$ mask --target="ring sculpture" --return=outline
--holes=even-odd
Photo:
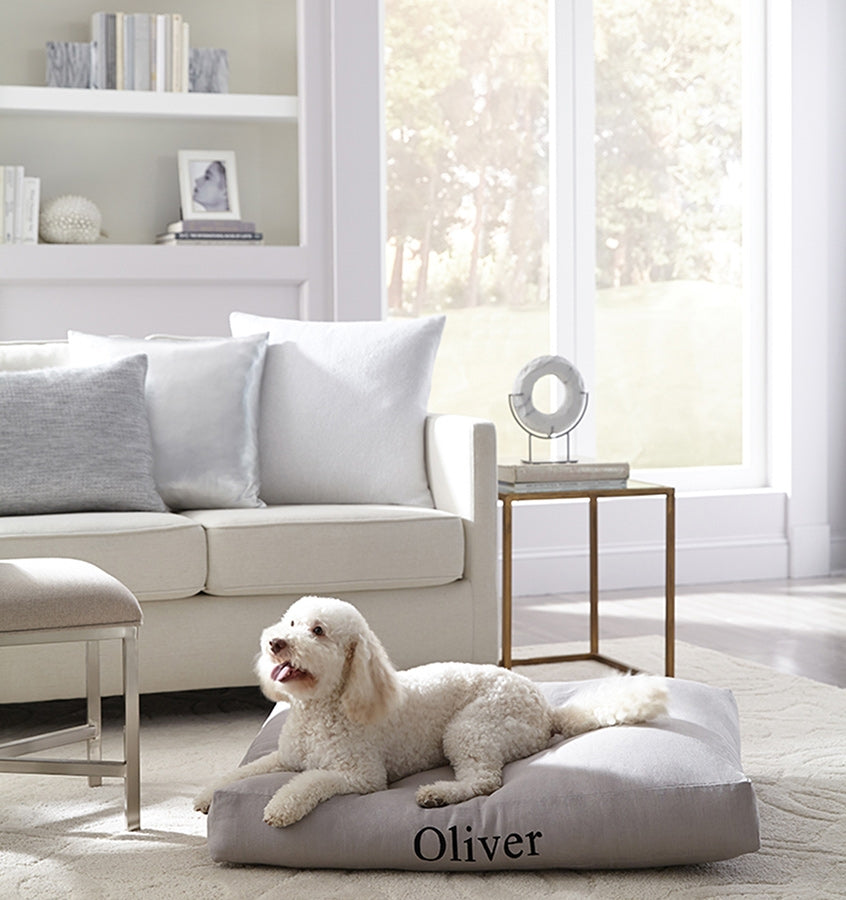
[[[552,439],[568,435],[567,457],[569,462],[569,434],[582,419],[586,411],[588,397],[581,374],[573,364],[561,356],[548,355],[536,358],[525,365],[517,374],[509,401],[512,414],[518,423],[529,435],[529,462],[532,456],[531,437]],[[563,398],[558,408],[548,414],[537,409],[532,398],[533,389],[538,380],[547,375],[555,377],[563,387]]]

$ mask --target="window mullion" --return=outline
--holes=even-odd
[[[555,0],[550,6],[550,28],[554,38],[550,43],[550,237],[551,351],[570,359],[583,374],[589,395],[595,380],[594,342],[595,338],[594,272],[595,244],[594,84],[593,17],[591,0]],[[595,421],[589,399],[587,414],[572,437],[576,454],[595,456],[596,436]]]

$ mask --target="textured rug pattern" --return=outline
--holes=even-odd
[[[209,859],[205,839],[205,818],[193,812],[190,798],[209,777],[235,766],[265,718],[260,704],[216,703],[201,698],[186,710],[186,700],[165,701],[142,720],[142,832],[123,831],[122,784],[110,779],[94,790],[81,778],[0,775],[0,897],[31,898],[206,898],[362,898],[391,900],[456,897],[465,900],[591,896],[625,900],[689,897],[821,898],[846,897],[846,691],[734,659],[715,652],[681,644],[677,647],[677,675],[734,690],[740,712],[744,769],[755,785],[761,816],[762,850],[737,859],[699,866],[636,871],[461,874],[424,874],[393,872],[317,872],[217,865]],[[660,644],[645,637],[608,641],[602,652],[657,673],[662,667]],[[574,680],[604,675],[608,671],[591,663],[526,667],[525,673],[538,680]],[[107,736],[116,748],[116,733]]]

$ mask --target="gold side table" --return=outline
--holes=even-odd
[[[622,671],[636,671],[631,666],[600,654],[599,649],[598,524],[599,499],[637,497],[656,495],[665,496],[665,675],[674,676],[675,610],[675,490],[671,487],[628,480],[624,486],[563,489],[558,486],[545,490],[541,484],[536,491],[513,490],[500,482],[498,495],[502,503],[502,666],[508,668],[517,665],[593,660]],[[554,656],[514,659],[512,655],[512,583],[513,571],[512,548],[513,537],[512,504],[522,501],[552,499],[586,499],[589,505],[590,652]]]

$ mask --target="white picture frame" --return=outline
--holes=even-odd
[[[178,169],[182,220],[209,219],[234,220],[240,219],[240,209],[235,155],[234,151],[208,150],[178,150]]]

